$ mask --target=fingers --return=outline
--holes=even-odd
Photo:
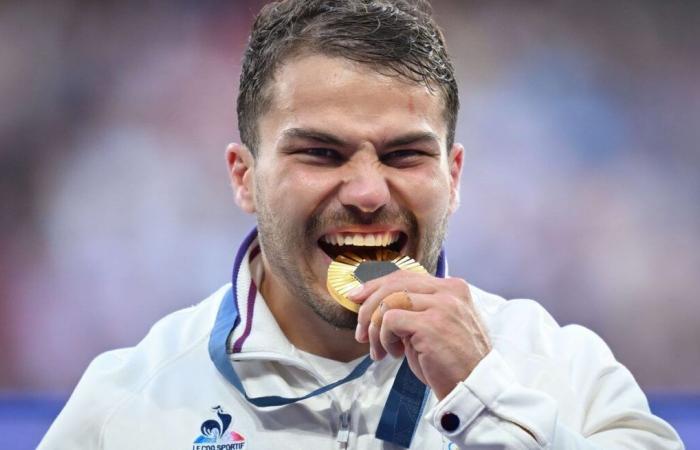
[[[376,360],[381,359],[388,353],[395,357],[403,354],[403,344],[400,336],[386,332],[387,328],[382,326],[383,318],[386,313],[393,309],[402,310],[412,310],[412,302],[407,293],[402,291],[391,294],[385,298],[375,310],[372,315],[371,321],[368,330],[368,338],[370,342],[370,351],[372,359]]]
[[[371,324],[373,324],[377,327],[381,327],[383,312],[390,309],[398,309],[411,310],[413,307],[411,299],[406,291],[402,291],[400,292],[395,292],[385,297],[371,315]]]
[[[456,278],[441,279],[426,275],[414,275],[392,274],[369,284],[366,289],[354,296],[353,301],[361,305],[358,320],[358,334],[369,344],[371,359],[382,360],[387,354],[397,357],[404,356],[414,374],[434,391],[440,400],[444,398],[460,380],[464,380],[491,349],[488,334],[473,303],[469,286],[464,280]]]
[[[471,301],[468,284],[464,280],[457,278],[440,279],[429,275],[402,271],[398,271],[366,283],[360,289],[349,296],[352,301],[361,305],[358,315],[358,323],[355,337],[360,342],[370,343],[370,356],[375,360],[381,360],[388,354],[396,357],[405,355],[413,365],[418,365],[417,354],[414,347],[417,332],[418,337],[430,334],[430,330],[425,328],[428,310],[441,312],[442,317],[446,320],[445,324],[453,322],[456,314],[461,318],[464,314],[463,308],[469,308]]]
[[[377,361],[382,359],[386,356],[386,352],[382,346],[375,344],[379,342],[379,329],[375,324],[370,324],[368,331],[368,340],[370,343],[370,356],[372,360]]]
[[[386,318],[383,322],[383,326],[379,327],[379,343],[374,345],[378,348],[384,349],[387,353],[396,358],[404,355],[405,348],[410,347],[410,342],[404,342],[409,340],[415,329],[414,325],[419,318],[417,317],[419,313],[414,311],[398,309],[392,309],[385,313]]]
[[[428,296],[421,294],[412,294],[408,305],[404,304],[402,298],[396,301],[383,302],[381,307],[376,310],[374,320],[370,323],[368,331],[368,340],[370,344],[370,356],[375,360],[383,359],[388,354],[397,357],[401,356],[410,345],[408,341],[421,324],[420,312],[427,308],[426,300]],[[399,306],[412,306],[416,310],[404,309]],[[400,292],[397,297],[406,297],[406,293]],[[414,296],[417,300],[413,301]]]
[[[436,288],[433,282],[434,278],[428,275],[404,271],[398,271],[391,274],[369,282],[364,285],[360,291],[356,292],[349,296],[351,300],[362,305],[358,313],[358,326],[356,332],[356,339],[360,342],[368,342],[368,330],[372,314],[378,307],[381,301],[388,296],[393,293],[401,291],[407,291],[411,293],[431,294],[436,292]]]

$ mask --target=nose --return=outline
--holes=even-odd
[[[372,213],[377,211],[389,202],[390,198],[390,192],[385,175],[382,171],[380,165],[376,158],[365,158],[359,161],[354,161],[348,165],[346,174],[344,174],[343,183],[338,194],[340,202],[345,206],[353,207],[365,213]]]

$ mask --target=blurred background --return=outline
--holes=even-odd
[[[238,139],[235,109],[240,60],[252,19],[264,1],[1,1],[0,6],[0,342],[0,390],[11,396],[53,395],[65,400],[90,360],[104,350],[136,344],[154,322],[166,313],[196,303],[228,280],[237,244],[255,222],[236,208],[228,185],[224,156],[225,144]],[[462,106],[456,137],[467,147],[462,187],[462,205],[451,221],[448,246],[452,273],[501,296],[536,298],[563,324],[580,323],[598,332],[648,392],[700,392],[700,329],[698,325],[700,277],[700,2],[617,1],[437,1],[432,2],[457,68]]]

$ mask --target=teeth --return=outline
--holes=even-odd
[[[400,232],[386,232],[384,233],[349,233],[324,235],[322,239],[327,243],[334,245],[372,246],[378,246],[385,247],[399,240]]]

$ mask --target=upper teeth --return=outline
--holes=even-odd
[[[335,245],[373,246],[387,246],[399,240],[400,234],[397,230],[392,232],[378,233],[342,233],[328,234],[323,236],[323,241],[330,244]]]

